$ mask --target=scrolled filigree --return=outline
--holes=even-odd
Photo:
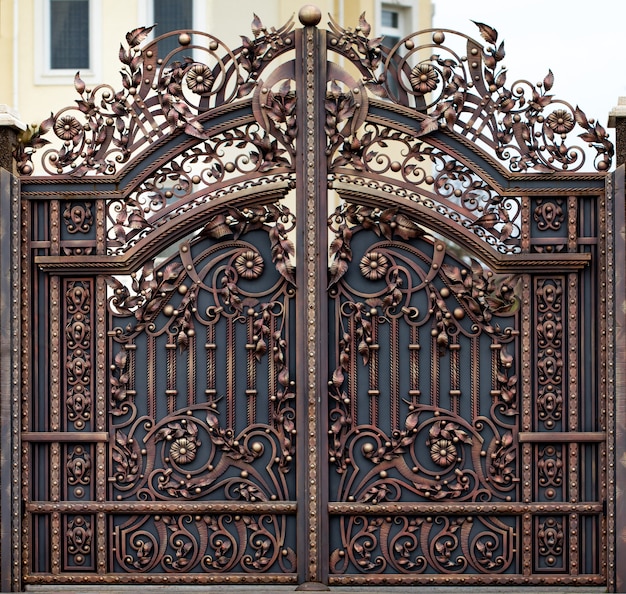
[[[378,70],[383,58],[382,37],[370,39],[371,27],[365,18],[365,12],[359,16],[359,23],[354,29],[350,27],[344,28],[330,17],[329,26],[330,33],[329,38],[329,48],[349,58],[359,69],[363,75],[365,86],[374,94],[380,97],[387,97],[387,91],[384,85],[384,75]]]
[[[547,499],[552,500],[556,497],[558,489],[562,487],[563,483],[564,466],[562,449],[554,445],[548,445],[539,449],[537,466],[539,487],[541,488]]]
[[[296,560],[295,552],[285,538],[285,516],[262,514],[251,515],[217,514],[170,514],[134,517],[116,534],[116,560],[127,573],[148,573],[157,569],[169,573],[185,573],[201,571],[213,574],[227,574],[235,572],[250,574],[276,571],[293,573]]]
[[[520,278],[516,276],[496,276],[489,270],[485,270],[477,260],[472,259],[470,269],[453,266],[446,264],[442,265],[442,273],[445,277],[449,288],[476,318],[479,321],[485,324],[485,331],[496,336],[510,336],[514,330],[510,328],[501,328],[499,324],[491,325],[493,316],[511,316],[519,310],[520,300],[518,293]]]
[[[66,468],[68,475],[68,484],[72,486],[81,485],[88,485],[91,481],[91,477],[92,461],[90,453],[81,446],[74,446],[67,454]]]
[[[495,573],[506,572],[515,561],[515,545],[514,526],[508,517],[504,521],[473,515],[456,517],[439,515],[382,517],[357,515],[344,518],[335,526],[341,536],[341,545],[330,553],[330,570],[333,575],[343,574],[347,575],[377,573],[387,570],[406,575],[462,573],[469,570],[473,573]]]
[[[68,521],[65,534],[67,550],[72,557],[75,564],[80,566],[84,564],[87,557],[92,553],[92,543],[93,533],[90,521],[82,516],[75,516]]]
[[[43,136],[51,130],[62,147],[50,146],[42,157],[42,163],[47,174],[78,177],[97,174],[114,175],[135,153],[145,149],[147,144],[168,134],[181,132],[201,140],[207,140],[207,133],[197,117],[212,107],[232,102],[249,94],[257,85],[262,71],[278,55],[293,48],[292,20],[279,29],[264,27],[256,15],[252,25],[254,39],[242,37],[243,45],[233,52],[214,36],[196,31],[193,35],[173,33],[178,39],[178,46],[166,56],[158,56],[160,38],[145,42],[154,27],[138,27],[126,35],[126,45],[121,45],[119,55],[122,66],[122,88],[118,91],[108,85],[100,85],[90,90],[77,72],[74,85],[80,97],[74,107],[64,109],[22,135],[14,153],[21,175],[31,175],[34,169],[32,158],[35,152],[51,142]],[[252,136],[252,142],[256,143],[258,159],[264,165],[279,158],[281,149],[263,135]],[[284,138],[294,138],[295,121],[288,124]],[[152,131],[146,135],[146,126]]]
[[[68,202],[63,212],[63,218],[67,232],[71,234],[82,233],[88,233],[91,229],[94,221],[91,209],[92,204],[88,202],[76,204],[77,203]]]
[[[565,544],[565,532],[563,522],[560,518],[548,517],[540,520],[536,536],[539,556],[545,563],[549,567],[556,567],[559,561],[563,561],[564,548]]]
[[[594,166],[600,172],[610,168],[614,150],[605,129],[592,119],[588,119],[582,110],[554,97],[551,93],[555,78],[551,70],[537,86],[522,80],[507,85],[508,70],[502,65],[505,57],[504,43],[499,41],[497,31],[486,24],[476,23],[481,36],[488,43],[486,47],[464,35],[453,34],[448,37],[441,31],[424,31],[409,36],[399,42],[385,57],[384,72],[386,94],[395,101],[409,105],[426,114],[422,121],[418,136],[429,134],[443,127],[477,141],[509,166],[512,172],[580,170],[585,161],[585,150],[571,142],[570,137],[578,127],[577,137],[596,151]],[[464,55],[452,43],[457,39],[466,46]],[[426,48],[434,51],[428,59],[423,58]],[[476,104],[481,106],[480,114],[476,109]]]

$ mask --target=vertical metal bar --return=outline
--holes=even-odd
[[[626,291],[624,263],[626,255],[624,232],[625,224],[625,165],[621,165],[608,182],[605,201],[601,202],[600,211],[606,213],[607,219],[606,230],[610,235],[607,242],[606,259],[602,264],[601,276],[607,279],[606,295],[613,301],[608,304],[606,325],[607,367],[600,385],[600,391],[606,394],[607,452],[607,538],[608,590],[612,592],[626,585],[626,541],[618,536],[626,532],[626,497],[616,498],[617,485],[626,485],[626,466],[615,463],[626,454],[626,402],[624,398],[626,391],[626,332],[626,313],[623,308],[626,301]],[[616,397],[617,393],[621,396],[619,406]]]
[[[390,434],[397,429],[400,429],[400,401],[399,370],[398,370],[400,358],[399,350],[399,328],[398,319],[394,317],[389,323],[391,336],[390,345],[390,352],[389,356],[391,373],[390,374],[390,426],[391,430]]]
[[[256,421],[256,368],[257,362],[256,360],[254,340],[253,338],[254,334],[253,315],[248,315],[247,325],[248,337],[247,335],[248,344],[246,345],[248,362],[247,363],[246,393],[247,421],[248,426],[253,425]]]
[[[194,334],[189,337],[189,343],[187,351],[187,382],[188,386],[187,391],[187,405],[190,406],[196,404],[197,398],[196,386],[197,382],[197,372],[196,349],[196,338]]]
[[[310,588],[313,583],[327,582],[328,538],[327,502],[328,498],[328,468],[325,444],[328,362],[327,358],[328,312],[326,284],[328,260],[327,251],[327,223],[328,213],[326,167],[324,139],[324,102],[326,87],[326,33],[315,28],[321,17],[319,9],[305,6],[300,13],[300,18],[305,27],[297,32],[296,53],[296,87],[299,91],[297,113],[299,136],[297,147],[296,177],[297,181],[296,209],[299,225],[297,236],[297,252],[302,263],[297,270],[297,310],[307,312],[298,318],[296,332],[297,339],[296,351],[297,383],[300,403],[299,412],[304,440],[300,440],[300,475],[298,481],[298,500],[307,502],[306,506],[299,507],[298,567],[303,588]]]
[[[106,253],[106,224],[105,199],[98,199],[95,203],[95,220],[96,242],[96,254],[103,255]]]
[[[156,420],[157,408],[157,398],[156,389],[157,391],[155,354],[156,348],[156,340],[153,334],[147,333],[146,340],[147,345],[146,349],[147,371],[147,389],[148,401],[147,412],[150,419]]]
[[[568,274],[567,309],[567,346],[568,356],[566,357],[567,371],[569,378],[569,388],[566,393],[570,396],[564,404],[564,414],[567,414],[568,430],[574,432],[579,430],[578,408],[580,404],[578,386],[578,351],[579,347],[578,334],[578,279],[576,273]],[[570,443],[568,448],[569,452],[569,497],[571,504],[579,501],[579,493],[585,478],[579,467],[579,443]],[[579,571],[578,563],[579,559],[579,514],[571,513],[569,521],[569,533],[570,555],[568,555],[570,575],[578,575]],[[570,219],[572,218],[570,209]]]
[[[216,393],[216,362],[215,351],[216,347],[215,340],[215,326],[212,322],[207,325],[206,332],[206,342],[205,346],[206,352],[206,375],[207,387],[205,391],[207,401],[212,402],[214,401]]]
[[[227,346],[226,359],[226,370],[227,384],[226,388],[227,392],[226,397],[226,415],[227,427],[235,431],[235,410],[236,388],[235,382],[236,380],[236,356],[236,340],[235,323],[232,317],[227,317],[227,333],[226,342]]]
[[[470,355],[471,359],[471,393],[470,397],[471,417],[471,421],[474,422],[480,415],[480,341],[479,337],[471,337],[471,351]]]
[[[59,431],[60,413],[60,358],[64,348],[60,339],[61,333],[61,283],[58,275],[50,278],[50,331],[49,341],[51,346],[50,351],[50,389],[49,422],[48,431]],[[59,574],[61,566],[61,518],[59,512],[53,512],[51,518],[51,533],[49,547],[52,574]],[[52,442],[50,446],[49,454],[50,458],[50,501],[55,502],[60,502],[60,483],[61,471],[60,446],[59,442]],[[51,208],[51,221],[53,217],[54,208]]]
[[[522,343],[521,369],[522,385],[521,396],[522,400],[521,405],[522,414],[521,419],[521,425],[522,431],[532,431],[532,411],[534,406],[533,397],[534,392],[532,379],[533,353],[531,337],[535,334],[532,332],[531,305],[535,301],[531,299],[531,275],[524,275],[522,283],[522,305],[521,309]],[[524,443],[521,447],[521,455],[522,501],[529,504],[532,500],[532,444]],[[523,575],[527,576],[531,575],[533,554],[532,547],[532,514],[523,514],[522,519],[522,546],[521,551]]]
[[[567,420],[569,431],[579,431],[579,412],[584,397],[579,391],[579,380],[578,357],[579,347],[583,351],[577,337],[581,336],[578,331],[578,325],[580,321],[578,304],[580,295],[578,284],[578,277],[577,273],[571,273],[568,278],[567,309],[567,332],[566,341],[563,347],[566,351],[567,374],[569,381],[568,389],[563,391],[565,396],[563,400],[563,418]],[[579,492],[583,492],[584,472],[581,471],[584,454],[577,443],[570,443],[568,447],[569,453],[569,494],[570,502],[575,503],[579,501]],[[569,564],[568,570],[570,575],[576,575],[580,573],[579,561],[585,552],[580,549],[580,531],[582,527],[579,522],[580,518],[579,514],[571,513],[569,520],[569,533],[570,554],[564,558]],[[567,203],[567,252],[575,252],[578,248],[578,200],[576,196],[568,196]],[[592,399],[592,395],[588,394],[587,398]]]
[[[533,340],[534,333],[532,329],[534,322],[531,316],[535,301],[533,297],[532,280],[531,275],[524,275],[522,282],[521,326],[522,334],[521,373],[522,386],[521,397],[521,409],[522,413],[520,421],[522,431],[531,431],[533,426],[532,421],[535,404],[533,396],[536,392],[533,380],[534,357]],[[522,528],[521,566],[523,576],[530,576],[532,572],[533,555],[532,524],[532,515],[527,513],[522,516],[521,522]],[[532,444],[525,443],[520,446],[521,462],[522,501],[529,504],[532,500],[533,487],[532,482]],[[531,226],[530,201],[528,196],[523,196],[521,202],[521,248],[523,253],[530,253]]]
[[[18,590],[20,569],[19,561],[20,531],[19,480],[20,474],[19,405],[21,336],[19,331],[20,285],[20,221],[19,182],[8,172],[0,169],[0,219],[3,223],[3,230],[0,234],[0,267],[3,272],[0,277],[0,483],[3,487],[0,505],[0,587],[2,591]]]
[[[100,276],[96,278],[95,309],[94,319],[92,324],[95,330],[95,387],[92,391],[94,402],[93,410],[95,415],[92,423],[95,431],[106,431],[107,424],[106,355],[106,318],[106,283],[104,277]],[[94,554],[97,574],[106,574],[108,550],[107,541],[106,518],[105,513],[98,513],[95,522],[96,541]],[[107,449],[104,443],[96,443],[95,497],[97,502],[104,502],[106,498],[107,479],[106,464]],[[134,362],[134,350],[130,350],[129,355]]]
[[[277,390],[276,367],[275,357],[271,356],[268,359],[268,375],[267,422],[268,426],[272,424],[273,406],[273,402],[272,397],[276,395]],[[269,322],[269,344],[270,352],[273,352],[273,348],[277,346],[274,336],[276,329],[276,319],[274,315],[271,315]]]
[[[371,337],[372,341],[370,347],[369,370],[369,388],[368,392],[370,399],[370,424],[375,427],[379,427],[379,402],[380,398],[378,365],[379,361],[378,341],[377,336],[378,333],[377,322],[372,315],[371,331],[372,333]],[[355,393],[355,398],[358,397]],[[356,359],[355,355],[353,358]]]
[[[31,333],[35,324],[31,320],[31,295],[30,291],[34,286],[31,268],[31,203],[23,201],[21,205],[21,267],[22,277],[20,290],[16,296],[17,303],[21,301],[21,339],[22,343],[21,364],[21,431],[28,431],[31,411],[30,400],[33,392],[31,383],[32,379],[31,372],[33,352]],[[27,515],[22,520],[21,534],[14,534],[14,548],[15,560],[19,559],[21,550],[21,561],[13,574],[13,590],[20,590],[22,574],[28,571],[30,560],[29,546],[31,525],[31,516]],[[21,516],[21,507],[19,497],[21,491],[21,500],[27,500],[28,495],[30,468],[29,464],[30,456],[30,450],[27,443],[21,451],[21,458],[15,460],[16,471],[13,477],[15,483],[14,518],[17,523]],[[15,445],[19,448],[19,434],[16,427]],[[21,476],[19,471],[21,459],[23,465]],[[19,196],[19,185],[16,190]]]
[[[431,405],[437,408],[440,406],[440,387],[439,383],[440,363],[440,356],[437,342],[437,338],[434,334],[431,338],[431,347],[430,351],[431,355],[431,369],[430,373],[431,381]]]
[[[358,396],[358,359],[355,355],[349,358],[349,372],[347,382],[347,391],[350,402],[350,407],[352,418],[358,424],[358,411],[359,407]],[[347,321],[349,326],[348,332],[354,341],[355,323],[354,316],[350,315]],[[340,298],[338,295],[335,306],[337,309],[337,316],[341,321],[340,304]],[[338,342],[338,337],[341,336],[341,323],[337,324],[336,342]],[[368,407],[371,411],[371,403],[368,401]]]
[[[168,414],[172,414],[177,409],[177,376],[176,378],[177,364],[176,350],[177,348],[175,335],[169,334],[167,343],[165,346],[167,354],[167,371],[166,386],[167,408]]]
[[[459,373],[460,361],[460,344],[457,342],[458,338],[453,337],[449,346],[450,356],[450,410],[456,415],[460,415],[460,409],[459,402],[461,394]]]

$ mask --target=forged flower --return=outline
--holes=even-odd
[[[446,467],[456,460],[457,454],[456,447],[452,441],[445,439],[440,439],[431,444],[430,451],[431,459],[437,464],[443,467]]]
[[[375,251],[372,251],[364,255],[360,262],[360,266],[361,274],[366,278],[370,280],[377,280],[385,276],[389,263],[387,257]]]
[[[263,258],[256,252],[248,250],[235,258],[235,268],[240,276],[246,279],[254,279],[259,277],[263,271],[264,265]]]
[[[195,442],[185,438],[179,438],[170,446],[170,456],[175,463],[182,464],[186,464],[191,462],[195,459],[197,446]]]
[[[193,64],[191,67],[186,76],[186,81],[188,86],[191,91],[197,94],[202,94],[210,91],[214,82],[214,79],[208,67],[202,64]]]
[[[575,124],[573,117],[567,110],[556,110],[546,117],[546,124],[557,134],[566,134],[572,130]]]
[[[435,89],[439,80],[438,73],[432,65],[428,64],[420,64],[413,68],[409,76],[409,80],[412,87],[415,92],[421,94],[425,94]]]
[[[81,132],[82,127],[76,118],[72,116],[63,116],[56,121],[54,125],[54,131],[57,136],[63,140],[71,140]]]

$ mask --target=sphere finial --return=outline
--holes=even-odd
[[[316,6],[311,4],[307,4],[302,7],[299,12],[298,15],[300,22],[305,26],[316,26],[320,22],[321,18],[321,10]]]

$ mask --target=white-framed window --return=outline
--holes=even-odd
[[[400,40],[406,36],[422,28],[431,27],[431,22],[423,23],[419,22],[420,16],[424,11],[420,9],[423,2],[431,2],[431,0],[375,0],[375,8],[377,17],[376,21],[377,25],[376,35],[385,37],[383,44],[388,47],[392,47]]]
[[[404,25],[404,10],[391,5],[382,5],[380,16],[380,34],[384,36],[383,43],[386,46],[391,48],[404,37],[406,29]]]
[[[35,13],[42,16],[35,20],[35,84],[67,84],[72,82],[77,71],[80,71],[81,77],[85,82],[97,82],[100,69],[100,29],[97,25],[101,8],[101,0],[35,0]]]
[[[157,37],[174,30],[187,30],[194,29],[203,31],[206,27],[206,0],[141,0],[139,4],[138,19],[138,25],[143,26],[157,25],[151,35],[151,38]],[[159,42],[158,53],[160,57],[164,57],[172,50],[179,46],[175,37]]]

